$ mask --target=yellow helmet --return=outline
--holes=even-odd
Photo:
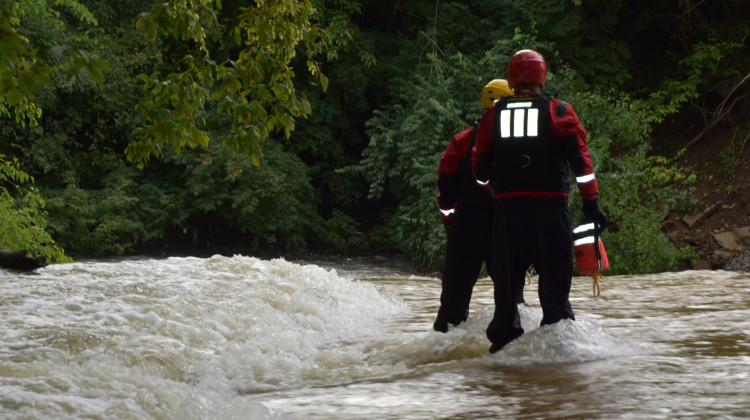
[[[485,85],[482,91],[482,105],[483,109],[487,109],[493,106],[495,100],[497,100],[504,96],[511,96],[515,94],[510,88],[507,81],[504,79],[494,79]]]

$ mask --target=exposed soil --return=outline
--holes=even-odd
[[[695,197],[699,202],[685,213],[671,212],[664,219],[662,223],[664,230],[677,247],[690,246],[701,258],[691,266],[685,265],[682,269],[723,269],[735,271],[750,271],[750,181],[750,150],[748,109],[745,105],[707,131],[703,131],[704,124],[702,117],[684,117],[683,121],[671,121],[654,131],[654,142],[659,145],[657,152],[665,156],[674,156],[678,150],[701,133],[701,137],[690,145],[677,163],[692,170],[697,175]]]

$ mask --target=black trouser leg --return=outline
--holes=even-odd
[[[459,207],[449,230],[445,262],[442,280],[441,305],[434,326],[434,330],[446,332],[448,323],[457,325],[467,320],[472,291],[481,270],[482,264],[490,256],[491,240],[491,226],[493,214],[492,207],[467,206]]]
[[[491,351],[498,350],[504,345],[523,334],[517,304],[524,287],[526,269],[530,263],[530,257],[523,233],[525,229],[523,221],[527,216],[510,205],[501,200],[496,209],[493,230],[493,254],[491,266],[491,274],[494,285],[495,313],[493,319],[487,329],[487,337],[493,344]]]
[[[573,252],[572,237],[572,221],[566,201],[563,205],[547,209],[540,226],[544,233],[537,247],[537,271],[539,275],[539,297],[543,312],[542,325],[552,324],[564,319],[575,319],[572,307],[569,301],[569,296],[572,280],[573,265],[572,256]]]
[[[569,300],[572,275],[572,244],[571,221],[566,199],[541,199],[517,199],[499,200],[495,214],[492,270],[495,287],[495,315],[487,330],[487,335],[493,345],[489,351],[494,352],[523,333],[517,306],[517,296],[523,289],[526,268],[533,262],[539,276],[539,296],[544,314],[542,324],[550,324],[565,319],[575,319]]]

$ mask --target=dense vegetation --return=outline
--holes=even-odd
[[[0,248],[28,248],[54,262],[148,251],[178,252],[231,251],[277,255],[308,251],[343,254],[396,251],[426,270],[442,265],[445,235],[435,204],[437,163],[451,135],[469,125],[480,113],[479,91],[488,80],[504,76],[509,55],[522,48],[538,49],[547,59],[550,71],[546,91],[571,103],[587,129],[601,190],[600,203],[613,221],[605,236],[613,274],[670,271],[691,252],[674,248],[659,228],[665,211],[689,207],[691,174],[674,164],[674,157],[655,154],[650,132],[671,116],[688,109],[707,118],[724,101],[747,95],[750,58],[745,40],[750,32],[750,6],[743,0],[687,2],[502,0],[379,2],[332,0],[297,1],[184,0],[152,4],[152,0],[3,0],[0,4],[0,136]],[[570,202],[576,218],[580,217],[580,200],[574,192]]]

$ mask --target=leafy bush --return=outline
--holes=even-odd
[[[47,224],[45,206],[45,201],[33,186],[33,179],[20,169],[16,159],[7,160],[4,155],[0,155],[0,249],[15,250],[28,250],[32,256],[43,256],[47,263],[63,263],[72,261],[55,242],[46,230]]]
[[[306,250],[312,232],[324,233],[325,241],[357,244],[355,238],[342,239],[353,222],[340,215],[330,223],[331,230],[326,230],[324,221],[316,212],[315,195],[307,179],[307,169],[298,159],[282,152],[278,145],[268,144],[263,157],[269,159],[259,166],[254,165],[249,157],[229,152],[215,143],[205,148],[184,151],[180,154],[166,153],[163,161],[153,163],[142,172],[123,165],[119,170],[113,169],[97,189],[85,189],[74,186],[46,191],[52,215],[50,225],[59,242],[72,252],[95,256],[124,254],[153,239],[163,237],[167,232],[183,231],[186,242],[202,246],[215,246],[232,231],[235,238],[244,236],[247,248],[263,249],[270,245],[293,251]]]
[[[144,222],[147,218],[141,206],[141,201],[134,192],[137,174],[122,166],[118,171],[115,167],[103,180],[100,188],[82,188],[72,183],[61,189],[46,189],[45,193],[50,211],[49,228],[61,245],[73,255],[94,256],[121,255],[133,249],[135,243],[147,236],[147,228]]]
[[[474,73],[460,55],[449,58],[451,64],[432,56],[431,68],[415,75],[402,92],[398,102],[382,110],[375,111],[373,116],[368,122],[370,142],[356,171],[365,175],[370,183],[369,198],[373,199],[388,195],[394,196],[400,204],[384,218],[393,231],[389,238],[392,245],[420,267],[432,269],[441,266],[445,247],[445,233],[438,216],[437,205],[434,198],[437,193],[436,175],[439,159],[453,134],[468,127],[472,120],[465,118],[467,110],[474,110],[477,118],[481,109],[479,89],[473,95],[465,88]],[[474,97],[471,106],[463,101],[462,92]]]
[[[661,229],[660,222],[670,209],[687,208],[692,203],[690,184],[696,179],[687,169],[676,166],[674,161],[651,153],[649,138],[651,129],[647,120],[652,111],[640,102],[622,94],[605,95],[589,92],[568,92],[562,87],[564,98],[572,104],[588,133],[588,142],[597,176],[600,192],[599,200],[602,208],[610,220],[610,226],[602,236],[608,251],[611,274],[632,274],[675,270],[679,262],[693,257],[687,250],[677,250]],[[574,187],[570,196],[574,221],[582,218],[580,196]]]
[[[394,233],[391,237],[395,246],[421,268],[434,269],[442,265],[445,237],[436,210],[436,171],[439,160],[450,136],[471,124],[468,109],[478,116],[481,87],[486,81],[479,77],[507,64],[507,58],[523,44],[539,50],[553,49],[553,45],[536,41],[533,37],[518,34],[514,39],[499,42],[480,60],[460,55],[440,58],[432,57],[431,65],[416,73],[410,86],[394,104],[375,112],[369,123],[370,142],[358,169],[369,176],[371,199],[390,193],[400,202],[387,222]],[[598,92],[587,86],[571,68],[561,65],[548,75],[548,89],[558,97],[571,103],[589,134],[588,141],[600,186],[600,204],[613,223],[604,237],[610,250],[612,274],[676,269],[678,261],[691,257],[687,252],[675,249],[661,230],[659,222],[667,210],[689,204],[689,183],[695,179],[685,170],[674,166],[674,162],[650,154],[650,128],[647,116],[653,113],[640,102],[612,91]],[[582,219],[580,198],[574,185],[571,194],[571,208],[575,220]]]
[[[543,52],[549,67],[547,90],[573,104],[589,133],[589,142],[601,187],[601,204],[613,221],[605,235],[614,273],[672,269],[687,253],[670,245],[658,225],[667,210],[684,211],[690,204],[690,174],[666,158],[651,155],[650,125],[691,104],[708,119],[718,101],[744,97],[747,65],[745,2],[653,2],[635,9],[622,2],[552,2],[540,0],[369,2],[281,1],[259,15],[235,2],[221,4],[203,0],[187,5],[149,1],[31,0],[0,3],[0,89],[0,153],[18,158],[6,162],[2,213],[15,223],[24,217],[45,228],[72,255],[120,255],[150,241],[163,238],[217,243],[224,233],[257,248],[274,247],[286,250],[326,249],[341,252],[397,250],[421,267],[435,270],[442,265],[446,237],[435,206],[437,164],[450,136],[469,126],[480,113],[479,92],[486,81],[504,76],[510,54],[526,47]],[[258,28],[300,30],[280,44],[273,38],[253,44]],[[127,147],[132,157],[165,156],[139,172],[125,162]],[[36,190],[10,175],[20,166],[34,177]],[[721,158],[734,165],[743,148],[733,146]],[[580,218],[580,200],[574,187],[571,203],[575,218]],[[246,151],[251,158],[225,153],[221,145]],[[178,155],[167,146],[197,146]],[[288,5],[291,15],[274,15]],[[714,15],[711,22],[693,17]]]

